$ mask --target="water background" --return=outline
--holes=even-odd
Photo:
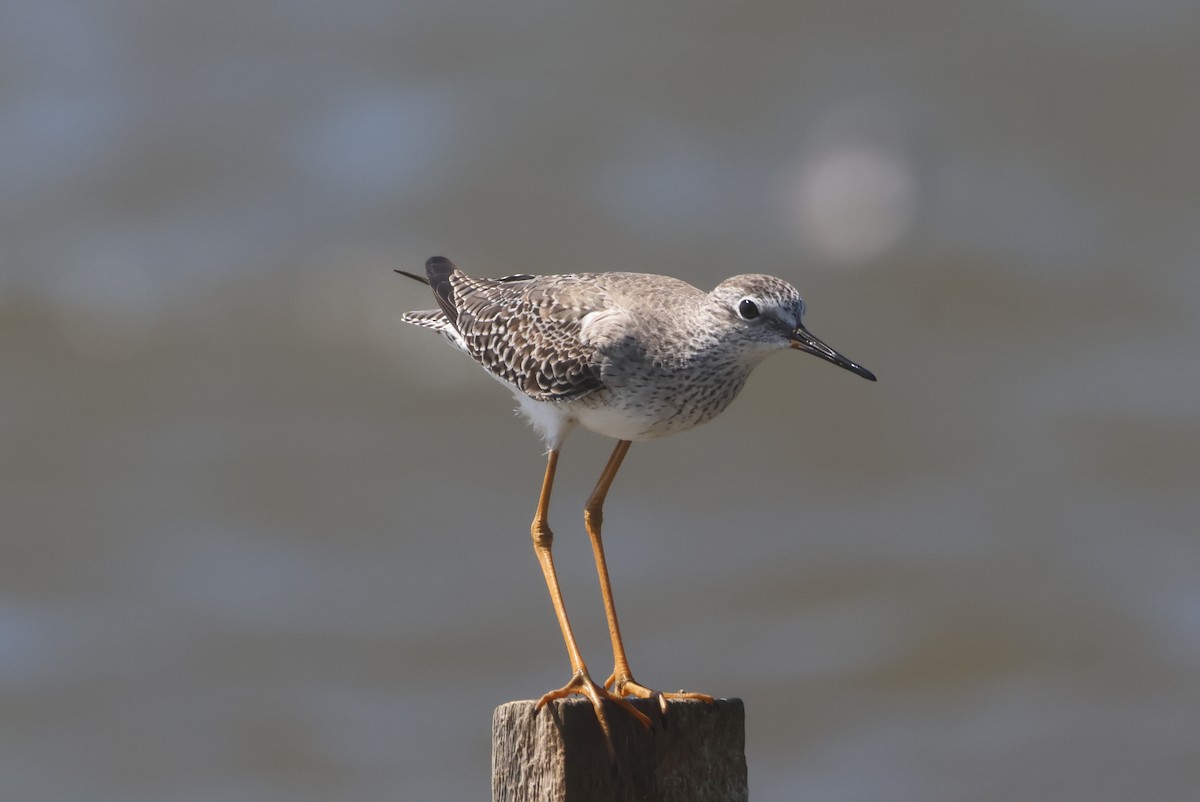
[[[733,273],[769,271],[804,291],[811,330],[879,375],[875,386],[799,353],[770,358],[722,418],[683,437],[634,446],[607,505],[606,542],[632,665],[643,683],[744,698],[754,800],[1192,800],[1200,793],[1200,181],[1200,6],[1178,0],[753,4],[339,3],[4,0],[0,23],[0,798],[28,800],[486,800],[491,708],[563,684],[568,666],[527,534],[544,457],[501,387],[434,336],[399,323],[398,312],[431,306],[426,289],[392,274],[441,252],[478,275],[619,269],[667,273],[706,287]],[[608,645],[580,510],[611,444],[581,431],[564,450],[551,520],[566,600],[594,673],[608,673]]]

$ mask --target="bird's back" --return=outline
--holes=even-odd
[[[632,273],[587,273],[538,276],[522,275],[493,279],[468,276],[443,257],[434,257],[427,262],[427,277],[440,309],[406,313],[404,321],[441,331],[456,345],[469,354],[496,378],[538,401],[565,401],[579,398],[600,389],[605,382],[606,352],[638,338],[636,329],[662,317],[672,298],[677,306],[681,297],[703,296],[702,291],[674,278]]]

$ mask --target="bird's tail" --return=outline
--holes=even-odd
[[[424,277],[397,269],[395,272],[428,285],[433,290],[442,314],[451,329],[455,326],[457,319],[457,310],[453,298],[453,289],[450,279],[451,275],[457,271],[457,267],[450,260],[440,256],[433,256],[426,261],[426,276]],[[426,313],[411,313],[412,317],[406,317],[406,322],[433,327],[440,327],[433,324],[434,320]]]

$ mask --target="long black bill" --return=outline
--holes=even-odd
[[[819,357],[838,366],[848,370],[870,381],[876,381],[876,377],[872,372],[848,359],[831,348],[808,331],[804,326],[800,325],[791,334],[791,347]]]

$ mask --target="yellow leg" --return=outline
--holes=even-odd
[[[661,712],[666,715],[668,699],[695,699],[713,703],[713,698],[706,694],[683,692],[661,693],[642,686],[633,679],[626,655],[616,613],[601,535],[604,500],[630,446],[630,441],[620,440],[616,446],[585,508],[585,525],[592,544],[613,651],[614,669],[604,685],[619,697],[630,695],[642,698],[658,697]]]
[[[548,524],[548,508],[558,456],[556,449],[549,452],[546,471],[537,509],[531,528],[534,549],[545,579],[571,664],[572,677],[564,687],[541,696],[534,710],[539,709],[549,701],[578,693],[588,698],[592,703],[611,755],[613,751],[610,729],[603,708],[603,699],[609,699],[623,707],[646,727],[650,726],[650,720],[622,697],[611,693],[591,679],[576,642],[566,612],[551,554],[553,534]]]

